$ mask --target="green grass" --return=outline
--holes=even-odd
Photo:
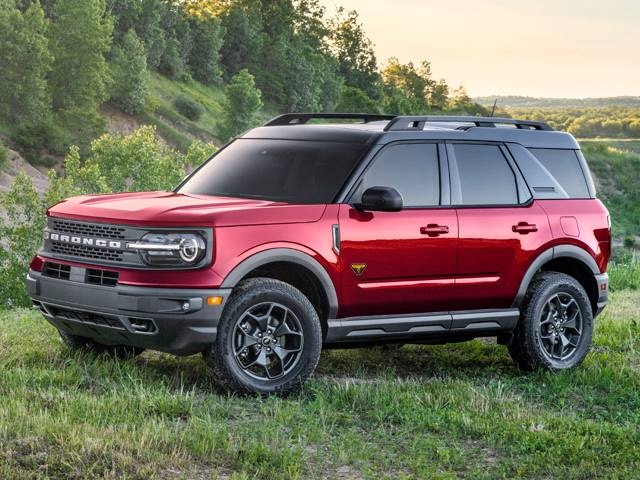
[[[522,374],[514,367],[504,347],[483,340],[442,346],[407,346],[394,352],[376,348],[324,352],[316,374],[299,394],[289,398],[238,398],[221,393],[211,382],[200,357],[178,358],[149,352],[134,360],[116,361],[71,353],[62,346],[53,329],[33,311],[11,311],[0,314],[0,478],[214,478],[233,474],[231,478],[482,478],[572,478],[638,478],[640,431],[640,292],[623,291],[612,294],[612,303],[598,320],[593,348],[582,367],[571,372]]]
[[[612,220],[614,237],[619,238],[629,235],[631,236],[640,235],[640,153],[636,153],[631,150],[622,150],[597,141],[585,141],[581,143],[584,155],[597,181],[598,195],[609,209]]]

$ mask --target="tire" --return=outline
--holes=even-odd
[[[114,358],[126,359],[134,357],[144,352],[144,348],[122,345],[103,345],[91,339],[70,334],[63,331],[59,330],[60,337],[65,345],[72,350],[76,351],[80,351],[97,355],[107,355]]]
[[[216,382],[231,392],[242,394],[275,394],[284,395],[298,390],[313,372],[319,360],[322,342],[321,324],[316,311],[308,299],[298,290],[289,284],[269,278],[253,278],[242,282],[236,287],[219,321],[216,341],[202,354]]]
[[[576,279],[566,274],[555,272],[541,272],[535,276],[528,290],[522,305],[520,318],[514,333],[514,337],[508,349],[511,356],[523,370],[530,371],[540,369],[555,371],[576,367],[583,361],[590,347],[593,331],[593,314],[590,301],[584,289]]]

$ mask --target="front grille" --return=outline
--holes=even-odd
[[[119,277],[119,273],[117,272],[95,269],[87,269],[86,282],[88,283],[105,286],[116,286]]]
[[[55,231],[71,234],[104,238],[119,239],[124,239],[126,230],[124,227],[94,223],[77,222],[73,221],[58,219],[53,218],[53,227]]]
[[[43,275],[54,278],[65,280],[69,280],[71,267],[68,265],[58,264],[60,263],[45,262],[44,266],[42,271]]]
[[[55,317],[68,320],[94,325],[108,327],[120,330],[125,330],[125,329],[121,321],[116,317],[109,316],[95,313],[54,306],[46,305],[46,309]]]
[[[123,262],[123,250],[110,249],[83,245],[64,243],[53,241],[51,243],[51,252],[66,255],[115,262]]]

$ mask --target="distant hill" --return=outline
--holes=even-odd
[[[473,101],[486,106],[492,106],[495,100],[498,99],[497,107],[502,108],[589,108],[616,106],[629,107],[640,107],[640,96],[626,96],[595,98],[585,98],[581,99],[569,98],[548,98],[521,96],[509,95],[510,96],[497,95],[495,96],[483,96],[473,98]]]

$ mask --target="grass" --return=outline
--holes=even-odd
[[[301,393],[289,398],[238,398],[221,393],[210,381],[200,357],[180,358],[149,352],[134,360],[118,361],[74,354],[64,348],[52,328],[33,311],[15,310],[0,314],[0,478],[24,479],[41,478],[297,478],[573,478],[637,478],[640,461],[637,445],[640,441],[640,291],[619,291],[612,293],[612,303],[598,320],[593,349],[580,369],[568,372],[523,374],[514,367],[504,347],[483,340],[442,346],[409,346],[391,351],[375,348],[324,352],[317,372]]]
[[[629,148],[623,150],[622,147],[612,147],[604,143],[595,141],[583,141],[581,143],[585,157],[597,181],[598,195],[610,210],[613,226],[613,234],[617,238],[640,235],[640,154]],[[630,145],[634,142],[623,142]]]

